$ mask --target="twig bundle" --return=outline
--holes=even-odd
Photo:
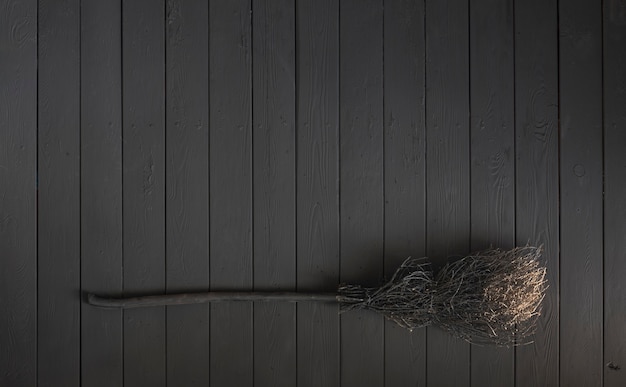
[[[341,285],[336,293],[258,292],[219,292],[168,294],[125,298],[108,298],[90,294],[88,300],[91,305],[112,308],[131,308],[155,306],[192,304],[209,302],[242,301],[339,302],[342,312],[358,309],[374,310],[403,327],[410,329],[431,325],[439,326],[455,336],[473,343],[489,343],[508,346],[528,343],[535,327],[547,286],[545,278],[546,270],[539,262],[541,248],[526,246],[509,250],[491,249],[470,255],[456,261],[448,263],[435,274],[427,258],[408,258],[396,271],[390,281],[378,288],[366,288],[356,285]]]
[[[405,328],[412,329],[433,324],[439,326],[453,335],[473,343],[491,343],[508,346],[526,344],[533,333],[547,286],[545,278],[546,270],[539,262],[541,248],[526,246],[509,250],[491,249],[471,255],[446,265],[434,275],[430,265],[423,259],[408,258],[396,272],[390,281],[379,288],[364,288],[352,285],[340,286],[338,299],[342,305],[342,310],[368,309],[377,311]]]

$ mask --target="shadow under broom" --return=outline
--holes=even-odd
[[[435,273],[428,258],[407,258],[388,282],[377,288],[368,288],[357,285],[340,285],[336,293],[263,292],[213,292],[155,295],[125,298],[107,298],[92,294],[88,294],[88,302],[94,306],[110,308],[131,308],[233,301],[338,302],[342,313],[358,309],[374,310],[408,330],[431,325],[438,326],[454,336],[472,343],[508,346],[528,344],[534,332],[547,286],[545,266],[540,265],[541,247],[524,246],[508,250],[490,249],[474,253],[458,260],[448,263]]]

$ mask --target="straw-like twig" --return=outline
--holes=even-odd
[[[339,292],[343,310],[368,309],[377,311],[405,328],[412,329],[432,324],[439,326],[453,335],[473,343],[490,343],[509,346],[528,343],[533,333],[547,286],[545,278],[546,270],[540,263],[541,248],[526,246],[509,250],[491,249],[471,255],[447,264],[434,276],[430,265],[423,259],[407,259],[397,271],[391,280],[379,288],[373,289],[350,285],[340,287]]]

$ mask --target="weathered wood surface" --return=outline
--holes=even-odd
[[[426,142],[425,115],[425,36],[424,32],[425,14],[424,3],[410,0],[394,0],[384,2],[384,81],[384,218],[384,275],[389,278],[401,263],[409,256],[426,256]],[[426,328],[409,332],[390,321],[385,321],[385,352],[384,356],[385,386],[426,386]]]
[[[253,232],[252,113],[252,77],[251,0],[217,0],[209,3],[210,135],[209,143],[210,169],[209,215],[210,233],[210,280],[212,290],[250,289],[253,285]],[[228,303],[211,305],[210,338],[210,352],[211,384],[218,386],[236,385],[244,387],[253,385],[253,304]]]
[[[102,292],[120,296],[123,291],[123,197],[122,68],[121,3],[90,0],[81,2],[81,48],[80,94],[81,102],[80,160],[81,264],[81,288],[75,291]],[[81,307],[81,385],[92,386],[123,385],[124,363],[123,312],[89,308],[83,303]]]
[[[37,131],[38,93],[37,70],[38,66],[37,37],[37,2],[33,0],[24,1],[2,0],[0,6],[0,207],[0,385],[33,385],[37,383],[38,330],[37,255],[38,212],[37,207]]]
[[[38,296],[37,329],[39,339],[37,346],[37,382],[39,386],[61,386],[76,387],[80,385],[80,364],[81,360],[80,337],[81,310],[80,281],[80,51],[80,5],[78,0],[61,1],[39,1],[38,90],[38,180],[39,184],[38,219]]]
[[[124,264],[123,281],[125,293],[162,293],[165,287],[165,120],[164,2],[150,0],[136,1],[123,1],[122,15],[123,139],[123,248]],[[165,307],[149,310],[124,311],[124,385],[135,385],[166,386],[166,322]]]
[[[595,360],[603,358],[603,180],[602,79],[602,8],[596,1],[580,0],[568,2],[559,2],[559,40],[560,172],[560,252],[561,256],[560,275],[560,364],[559,377],[561,385],[574,385],[597,386],[602,385],[604,364]]]
[[[624,280],[626,273],[626,203],[626,151],[626,110],[626,73],[623,69],[626,65],[626,1],[622,0],[605,1],[603,12],[603,112],[604,140],[603,144],[604,190],[604,220],[603,224],[604,238],[604,320],[603,328],[604,346],[603,350],[604,386],[615,387],[622,385],[626,379],[624,375],[626,368],[626,336],[622,328],[626,325],[626,288]]]
[[[427,255],[438,265],[443,265],[449,256],[467,254],[470,248],[470,119],[468,13],[468,2],[453,0],[432,0],[426,2],[426,103],[426,185]],[[427,327],[427,385],[470,386],[470,347],[466,342],[452,337],[436,327]]]
[[[543,309],[534,343],[516,349],[516,386],[554,386],[559,385],[559,218],[559,182],[558,73],[558,25],[556,1],[531,0],[523,2],[515,1],[515,93],[516,199],[516,244],[544,245],[544,259],[547,265],[547,278],[550,285],[543,303]]]
[[[252,3],[253,27],[252,55],[253,71],[252,122],[253,162],[253,227],[254,287],[259,290],[295,290],[296,284],[296,137],[295,22],[295,2],[290,0],[257,0]],[[296,305],[285,303],[262,303],[254,304],[254,385],[272,387],[293,386],[297,384]]]
[[[515,244],[515,201],[514,90],[514,52],[513,1],[483,0],[470,2],[469,28],[470,46],[470,71],[471,189],[471,250],[485,249],[492,245],[511,249]],[[499,386],[510,386],[514,384],[514,348],[502,348],[473,345],[471,349],[471,385],[476,387]]]
[[[339,135],[339,6],[336,0],[296,0],[296,126],[297,144],[296,175],[297,291],[321,290],[334,291],[339,281],[339,270],[340,266],[338,145]],[[297,386],[323,386],[335,387],[340,385],[340,334],[338,310],[337,305],[309,304],[297,306]]]
[[[376,286],[382,277],[384,268],[383,159],[383,35],[383,5],[381,0],[347,0],[340,2],[340,63],[339,70],[340,90],[339,170],[340,178],[340,282],[345,283],[359,283],[369,286]],[[341,386],[379,386],[384,384],[384,319],[380,316],[363,310],[341,315],[340,348]]]
[[[626,4],[623,0],[527,1],[290,0],[0,1],[0,385],[120,386],[124,385],[245,386],[380,386],[425,385],[489,386],[623,385],[626,351],[624,330],[626,197],[625,174]],[[432,327],[409,333],[371,313],[338,314],[337,304],[239,302],[231,304],[174,306],[125,311],[96,308],[85,303],[88,291],[113,297],[225,290],[334,293],[341,280],[376,285],[407,257],[429,255],[437,262],[494,244],[501,247],[543,243],[550,286],[534,344],[513,349],[470,346]]]
[[[165,176],[166,192],[165,209],[166,293],[174,293],[185,291],[209,291],[209,61],[208,3],[201,0],[167,0],[166,7],[165,77],[166,81]],[[166,321],[166,373],[168,385],[205,386],[209,384],[210,366],[209,305],[195,305],[184,307],[168,307]]]

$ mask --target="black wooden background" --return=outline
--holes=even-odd
[[[626,386],[626,9],[626,0],[340,0],[0,0],[0,386],[602,386]],[[340,281],[376,285],[407,256],[431,256],[436,262],[491,245],[508,246],[543,243],[550,285],[535,344],[514,349],[471,346],[434,328],[406,332],[374,314],[359,312],[337,315],[337,306],[239,303],[115,311],[92,308],[83,301],[85,291],[113,295],[227,289],[333,290]]]

